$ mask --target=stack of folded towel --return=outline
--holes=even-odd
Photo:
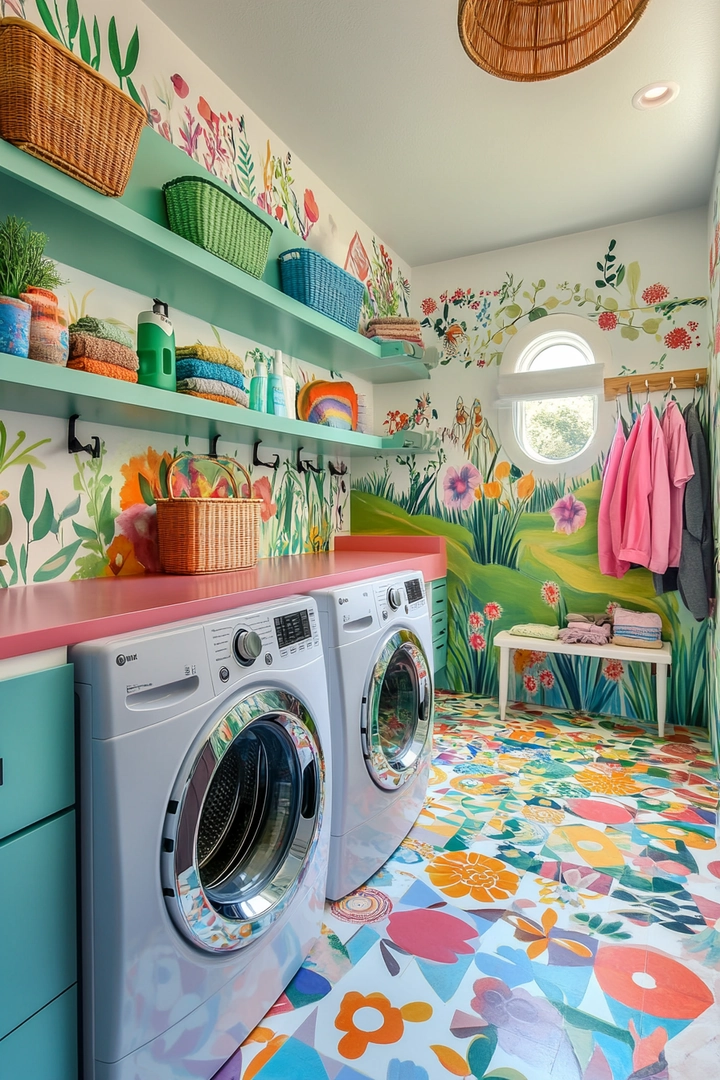
[[[67,367],[134,383],[138,381],[137,373],[139,365],[137,353],[133,350],[131,337],[118,326],[105,320],[88,317],[83,317],[69,327],[69,356]]]
[[[546,640],[557,640],[560,631],[556,625],[529,623],[531,624],[519,624],[512,627],[510,633],[521,637],[538,638]]]
[[[610,643],[611,629],[609,625],[601,625],[588,621],[571,622],[568,616],[568,626],[559,632],[559,640],[567,644],[576,644],[605,645]]]
[[[662,624],[661,617],[657,613],[632,611],[619,607],[614,610],[613,616],[614,628],[613,644],[641,648],[661,648],[663,643],[661,638]]]
[[[420,324],[418,320],[412,318],[394,317],[376,317],[369,322],[365,330],[365,335],[379,342],[390,341],[407,341],[425,348]]]
[[[222,346],[208,346],[198,344],[176,348],[176,371],[178,392],[197,397],[245,407],[249,405],[247,382],[243,373],[244,364],[241,358]]]

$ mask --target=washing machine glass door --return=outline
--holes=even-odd
[[[167,809],[163,842],[163,890],[170,913],[182,933],[203,950],[222,952],[244,947],[267,931],[283,914],[298,888],[312,858],[321,823],[324,779],[323,760],[315,724],[302,702],[280,690],[263,690],[245,696],[231,706],[204,736],[190,756],[191,767],[180,779]]]
[[[409,630],[403,629],[393,633],[384,643],[371,673],[366,693],[361,726],[366,763],[373,781],[382,789],[393,790],[413,779],[431,738],[432,725],[433,695],[429,663],[419,639]]]

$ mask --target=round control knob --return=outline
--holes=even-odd
[[[249,666],[259,657],[262,651],[262,643],[261,639],[255,631],[239,630],[235,636],[233,644],[233,650],[236,658],[241,665]]]
[[[388,590],[388,602],[392,610],[396,610],[403,605],[403,597],[401,589],[395,587]]]

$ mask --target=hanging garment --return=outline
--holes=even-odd
[[[600,573],[621,578],[629,569],[630,563],[621,563],[614,554],[611,529],[611,505],[617,482],[620,466],[627,441],[624,421],[619,417],[614,438],[605,464],[598,516],[598,554]]]
[[[670,492],[670,537],[668,569],[664,575],[653,574],[655,590],[658,595],[678,590],[678,574],[682,545],[683,523],[683,507],[686,484],[694,473],[684,418],[676,402],[671,401],[666,408],[661,424],[665,436],[668,449],[668,464],[671,487]]]
[[[684,501],[684,525],[682,537],[682,549],[678,574],[678,586],[684,603],[699,622],[709,616],[710,600],[714,595],[714,578],[711,497],[710,468],[707,444],[696,406],[692,404],[686,408],[684,415],[694,474],[685,486]]]
[[[642,410],[627,476],[626,508],[621,545],[616,554],[620,560],[646,567],[656,573],[664,573],[668,566],[670,531],[670,486],[667,449],[662,429],[652,406],[647,402]],[[622,466],[636,429],[634,428],[624,454]]]
[[[622,577],[631,566],[629,561],[620,559],[619,554],[621,550],[627,509],[628,487],[634,452],[640,430],[639,420],[633,426],[624,446],[617,471],[614,487],[609,485],[610,493],[609,519],[611,543],[611,553],[615,563],[615,568],[611,576]]]

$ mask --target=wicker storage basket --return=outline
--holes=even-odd
[[[364,289],[364,284],[328,259],[311,249],[291,249],[279,255],[282,288],[285,293],[354,331],[358,329]]]
[[[167,475],[168,498],[156,499],[160,562],[165,573],[184,574],[197,574],[228,571],[253,567],[257,561],[259,551],[261,499],[240,497],[236,481],[228,462],[241,470],[248,483],[248,491],[252,491],[251,479],[245,468],[233,459],[221,459],[185,454],[177,457],[169,464]],[[177,463],[190,457],[194,460],[210,460],[225,470],[231,483],[234,498],[175,498],[172,493],[173,474]]]
[[[170,228],[174,232],[256,278],[262,277],[267,261],[272,232],[271,224],[254,213],[228,191],[224,191],[215,183],[202,177],[184,176],[170,181],[163,186]]]
[[[146,112],[123,92],[41,29],[24,20],[7,18],[0,20],[0,137],[107,196],[121,196],[125,190],[146,118]]]

